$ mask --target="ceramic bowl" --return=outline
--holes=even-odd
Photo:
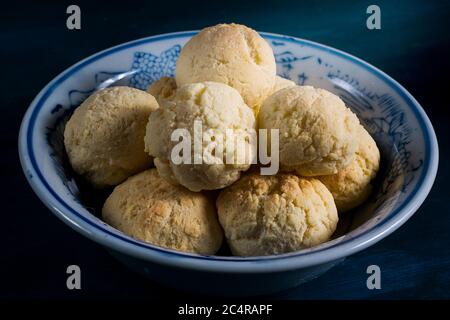
[[[301,85],[311,85],[329,90],[340,96],[357,115],[365,127],[374,137],[381,151],[382,163],[374,192],[365,204],[342,218],[337,232],[331,241],[309,249],[275,256],[257,257],[207,256],[182,253],[162,248],[133,239],[108,225],[99,218],[99,208],[85,200],[87,191],[70,169],[63,145],[63,128],[68,115],[92,92],[101,87],[120,84],[145,89],[160,76],[174,76],[176,60],[182,47],[196,32],[189,31],[155,36],[125,43],[98,53],[83,60],[61,73],[41,91],[31,104],[23,120],[19,138],[19,151],[23,170],[32,188],[49,209],[73,229],[103,246],[128,267],[153,280],[175,288],[212,294],[251,295],[264,294],[292,287],[318,276],[346,257],[374,244],[394,231],[410,218],[426,198],[435,178],[438,161],[438,145],[432,126],[422,107],[400,84],[378,69],[355,57],[324,45],[288,36],[265,33],[260,33],[274,49],[278,74]]]

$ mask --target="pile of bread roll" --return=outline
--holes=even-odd
[[[65,146],[72,168],[95,188],[115,187],[103,206],[102,217],[105,222],[132,237],[159,246],[180,251],[208,255],[216,254],[225,239],[232,253],[238,256],[259,256],[280,254],[311,247],[328,241],[335,231],[338,221],[338,215],[358,206],[368,198],[372,188],[371,183],[379,168],[380,154],[375,142],[353,113],[339,97],[325,90],[308,86],[298,86],[294,82],[277,76],[274,54],[268,43],[254,30],[239,24],[222,24],[206,28],[190,39],[183,48],[177,61],[175,78],[164,77],[151,84],[147,92],[129,87],[111,87],[95,92],[76,109],[66,125],[64,135]],[[237,163],[198,164],[174,163],[170,156],[175,143],[171,138],[173,130],[182,128],[192,133],[195,119],[201,119],[203,131],[211,129],[224,133],[227,128],[252,129],[279,129],[279,173],[272,175],[261,175],[258,170],[248,170],[256,165]],[[206,190],[219,190],[217,195]],[[232,154],[237,150],[226,150]]]

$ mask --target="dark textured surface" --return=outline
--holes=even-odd
[[[2,241],[0,298],[95,298],[99,299],[118,298],[145,299],[171,297],[184,297],[184,294],[160,287],[129,272],[99,246],[73,231],[53,216],[33,193],[22,174],[17,153],[17,136],[21,119],[29,103],[44,85],[60,72],[84,57],[111,46],[140,37],[168,32],[200,28],[220,22],[240,22],[259,30],[302,37],[329,45],[351,53],[371,63],[389,74],[407,88],[424,107],[434,125],[440,145],[440,165],[437,180],[427,200],[413,217],[395,233],[370,248],[352,256],[323,276],[300,287],[273,296],[277,298],[299,299],[398,298],[450,298],[450,187],[450,150],[450,121],[447,98],[450,66],[450,2],[426,1],[377,1],[382,11],[382,31],[369,31],[365,26],[367,1],[323,1],[309,4],[304,1],[278,1],[271,3],[245,1],[210,3],[174,3],[147,1],[80,3],[82,13],[82,31],[68,31],[65,26],[67,2],[42,2],[38,5],[16,2],[11,5],[2,5],[0,13],[1,111],[0,141],[3,155],[0,159],[2,207],[1,237]],[[76,264],[82,268],[82,291],[70,291],[66,289],[66,266]],[[382,290],[369,291],[366,287],[366,267],[372,264],[380,265],[382,273]]]

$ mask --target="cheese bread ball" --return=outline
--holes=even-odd
[[[169,101],[163,101],[161,107],[150,115],[145,138],[145,147],[147,152],[155,158],[155,164],[161,176],[171,183],[178,183],[193,191],[220,189],[229,185],[239,179],[241,172],[246,170],[250,167],[252,155],[256,154],[256,147],[248,137],[248,132],[255,130],[255,119],[251,109],[244,102],[236,90],[222,83],[204,82],[205,83],[188,84],[178,89],[174,98]],[[190,156],[183,153],[183,162],[176,162],[172,157],[172,152],[176,146],[189,140],[186,139],[176,139],[172,141],[171,136],[175,129],[184,129],[190,137]],[[236,138],[243,142],[242,144],[232,143],[227,146],[224,141],[223,145],[223,152],[213,153],[211,149],[213,137],[218,141],[221,136],[225,140],[227,129],[230,129]],[[194,132],[196,122],[202,132]],[[201,148],[200,152],[196,151],[195,140]],[[210,139],[204,138],[208,132],[212,132]],[[184,162],[184,156],[188,156],[189,163]],[[195,163],[198,156],[201,163]],[[207,152],[210,156],[204,156]]]
[[[236,24],[220,24],[205,29],[190,39],[182,49],[176,65],[176,81],[178,86],[196,82],[211,81],[224,83],[236,89],[241,95],[248,106],[257,109],[271,92],[276,73],[276,66],[273,51],[267,42],[255,31],[245,26]]]
[[[102,212],[102,216],[105,222],[132,237],[155,245],[181,251],[202,254],[215,254],[220,247],[223,239],[223,233],[217,219],[214,205],[206,195],[192,192],[180,186],[172,186],[159,176],[156,169],[151,169],[133,176],[115,188],[104,204]]]
[[[364,202],[368,197],[372,190],[371,182],[375,177],[379,169],[380,157],[380,152],[375,142],[368,132],[361,126],[357,135],[358,141],[358,146],[354,160],[345,168],[340,171],[336,174],[317,177],[329,189],[333,196],[339,212],[344,212],[356,207]]]
[[[100,188],[117,185],[128,177],[151,166],[152,162],[150,157],[144,152],[144,140],[146,124],[150,113],[158,108],[158,104],[153,96],[143,91],[128,87],[112,87],[95,92],[89,97],[76,109],[66,125],[64,133],[64,144],[71,164],[76,173],[81,175],[95,187]]]
[[[259,114],[259,127],[267,129],[279,129],[279,148],[280,168],[285,171],[294,171],[303,176],[312,176],[334,174],[341,170],[350,164],[354,157],[358,141],[357,130],[359,126],[359,119],[345,105],[339,97],[323,89],[317,89],[310,86],[294,86],[277,91],[264,102]]]
[[[159,101],[162,99],[170,99],[174,97],[177,88],[176,83],[174,78],[170,77],[161,77],[161,78],[152,83],[147,89],[147,92],[151,94],[153,96]]]
[[[219,221],[224,230],[226,239],[233,254],[240,256],[258,256],[280,254],[299,250],[317,245],[327,241],[335,231],[338,220],[337,210],[332,195],[320,181],[314,178],[301,178],[291,174],[281,174],[269,176],[251,174],[244,177],[234,184],[221,192],[216,203],[218,210]]]

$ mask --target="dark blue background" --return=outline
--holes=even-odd
[[[300,287],[273,296],[277,298],[302,299],[405,298],[450,298],[450,171],[449,167],[450,119],[449,115],[450,37],[450,2],[428,1],[316,1],[235,1],[202,2],[134,1],[75,3],[80,5],[82,13],[82,31],[66,30],[66,7],[71,3],[60,1],[32,4],[21,1],[2,5],[0,14],[1,108],[0,140],[2,149],[0,158],[2,207],[1,211],[0,298],[89,298],[93,299],[126,298],[141,299],[173,297],[184,298],[185,294],[161,287],[127,271],[99,246],[73,231],[53,216],[35,196],[22,174],[17,153],[17,136],[21,119],[30,102],[43,86],[59,73],[79,60],[98,51],[129,40],[161,33],[201,28],[221,22],[236,22],[245,24],[258,30],[297,36],[329,45],[358,56],[391,75],[416,97],[428,114],[435,128],[440,146],[440,167],[435,184],[427,200],[412,218],[394,234],[368,249],[352,256],[323,276]],[[82,268],[82,291],[70,291],[65,288],[66,266],[76,264]],[[370,31],[365,26],[367,5],[378,4],[382,12],[382,30]],[[366,266],[378,264],[382,271],[382,290],[369,291],[366,287]]]

